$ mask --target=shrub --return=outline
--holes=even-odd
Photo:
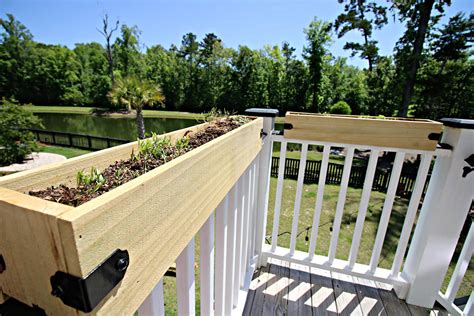
[[[7,165],[18,162],[22,162],[26,155],[30,154],[34,150],[36,149],[36,142],[33,134],[25,129],[36,128],[41,127],[41,120],[14,102],[3,99],[0,102],[0,165]]]
[[[341,114],[350,115],[352,111],[351,110],[350,106],[344,101],[340,101],[330,106],[329,111],[332,114]]]

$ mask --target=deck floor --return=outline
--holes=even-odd
[[[390,285],[331,272],[278,260],[272,259],[268,264],[255,272],[250,288],[243,315],[417,315],[447,315],[447,313],[437,310],[429,310],[407,304],[398,298]]]

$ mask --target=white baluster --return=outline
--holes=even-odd
[[[178,306],[178,313],[181,315],[195,315],[195,289],[194,266],[194,237],[179,256],[176,261],[177,272],[176,273],[177,298]]]
[[[331,241],[328,257],[328,263],[332,264],[335,257],[340,229],[344,208],[346,196],[352,163],[354,152],[354,147],[347,147],[346,152],[346,157],[345,159],[342,177],[336,209],[335,217],[333,225]]]
[[[234,303],[233,300],[234,285],[235,259],[235,246],[236,228],[237,206],[237,185],[234,185],[229,194],[230,198],[229,209],[227,221],[228,228],[227,237],[225,277],[225,285],[224,292],[225,297],[224,314],[226,315],[230,315],[232,311]]]
[[[278,178],[276,192],[274,213],[272,235],[272,246],[271,251],[273,252],[276,250],[277,244],[279,225],[280,214],[282,195],[284,180],[284,178],[286,157],[287,141],[281,142],[279,163],[278,174]]]
[[[290,241],[290,255],[293,255],[296,248],[296,237],[298,233],[298,229],[299,215],[301,204],[301,200],[303,188],[306,163],[308,147],[308,143],[303,143],[302,148],[299,169],[297,182],[295,203],[294,206],[294,211],[292,223],[292,227]]]
[[[233,292],[233,304],[234,308],[237,305],[240,288],[241,278],[241,263],[242,255],[243,223],[243,205],[245,205],[245,196],[243,193],[243,176],[241,176],[236,184],[237,188],[236,192],[237,191],[236,195],[237,199],[236,220],[235,245],[234,270],[234,278],[233,283],[234,287]]]
[[[368,164],[362,192],[361,199],[359,206],[358,214],[355,227],[349,257],[349,268],[352,269],[356,261],[360,244],[361,239],[368,206],[373,183],[376,168],[379,155],[379,150],[372,150],[369,160]]]
[[[396,153],[396,156],[394,161],[389,183],[386,195],[378,228],[375,241],[369,268],[370,272],[374,273],[377,267],[384,241],[395,197],[404,160],[405,153],[400,151]]]
[[[201,315],[208,315],[212,316],[214,313],[214,212],[212,212],[208,219],[200,230],[200,305]]]
[[[323,201],[324,197],[324,191],[327,173],[328,168],[330,149],[330,145],[324,146],[322,162],[321,162],[316,201],[315,206],[315,212],[313,217],[313,221],[311,235],[309,251],[309,259],[311,260],[314,256],[317,243],[319,223],[322,210]]]
[[[215,286],[215,315],[224,315],[224,307],[227,302],[225,300],[224,290],[226,286],[225,269],[227,262],[226,258],[227,252],[226,248],[227,246],[227,229],[228,231],[227,221],[229,205],[229,192],[224,199],[216,209],[216,243]]]
[[[405,219],[394,259],[392,266],[391,273],[392,277],[396,276],[400,271],[403,260],[416,216],[428,173],[433,155],[429,154],[423,154],[421,160],[412,194]]]
[[[243,229],[242,248],[241,265],[240,263],[241,268],[240,272],[242,276],[240,286],[243,286],[247,269],[248,263],[249,236],[250,232],[249,227],[250,218],[249,220],[250,212],[250,195],[251,187],[250,183],[251,179],[251,165],[244,174],[243,185],[243,192],[245,195],[245,203],[243,207]]]

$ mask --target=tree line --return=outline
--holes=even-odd
[[[297,56],[290,43],[284,42],[280,45],[267,45],[260,49],[252,49],[242,44],[236,49],[225,46],[224,41],[212,32],[199,39],[192,33],[185,34],[179,44],[166,48],[160,45],[144,47],[140,41],[141,30],[104,16],[99,32],[104,36],[104,43],[77,43],[73,49],[59,45],[50,45],[34,41],[32,33],[10,13],[0,20],[1,29],[0,48],[0,97],[38,105],[91,106],[109,108],[121,106],[120,102],[113,102],[107,96],[118,80],[130,78],[159,86],[163,97],[161,104],[166,110],[206,112],[213,108],[239,113],[250,107],[270,107],[279,109],[281,113],[291,110],[393,116],[410,116],[436,119],[444,116],[474,118],[474,63],[471,49],[474,33],[473,14],[458,13],[450,18],[447,24],[441,25],[440,20],[450,2],[446,0],[392,1],[386,5],[362,0],[340,0],[342,12],[335,21],[327,22],[314,19],[305,30],[306,42],[301,56]],[[374,33],[386,25],[391,14],[405,26],[404,34],[396,43],[392,56],[380,56]],[[334,40],[342,40],[348,32],[360,32],[361,42],[346,42],[343,48],[367,61],[367,69],[362,69],[349,65],[346,58],[333,56],[328,48]]]

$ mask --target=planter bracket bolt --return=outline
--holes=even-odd
[[[88,275],[83,278],[71,275],[61,271],[56,272],[50,279],[52,289],[51,294],[56,297],[60,298],[63,303],[79,310],[87,313],[92,311],[113,289],[123,278],[129,265],[129,256],[128,251],[118,249],[113,253],[99,265],[95,268]]]
[[[0,273],[3,273],[6,269],[6,265],[3,257],[0,253]]]

